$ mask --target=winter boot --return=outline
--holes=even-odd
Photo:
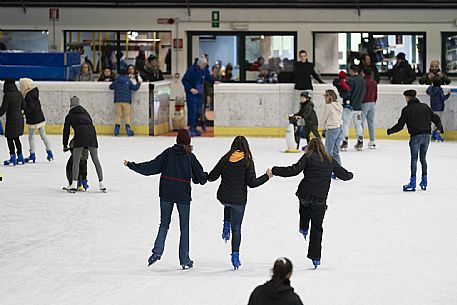
[[[355,146],[355,149],[358,151],[362,151],[363,149],[363,140],[359,139],[358,141],[357,139],[357,142]]]
[[[125,127],[127,136],[129,137],[134,136],[134,132],[131,130],[130,125],[126,124]]]
[[[426,176],[422,176],[420,184],[421,189],[425,191],[427,187],[428,183],[427,176],[425,175]]]
[[[20,165],[18,164],[24,165],[25,161],[24,163],[24,158],[22,154],[19,154],[17,157],[17,164]]]
[[[437,132],[436,131],[432,131],[431,136],[431,140],[432,142],[436,141],[436,136]]]
[[[183,270],[188,269],[194,268],[193,267],[193,261],[191,260],[190,259],[189,263],[181,265],[181,266]]]
[[[439,142],[444,142],[444,138],[442,138],[440,132],[436,131],[436,134],[435,139]]]
[[[15,166],[17,163],[16,155],[15,154],[11,154],[13,155],[10,155],[10,159],[5,161],[4,160],[4,165],[7,166]]]
[[[53,155],[52,150],[47,150],[47,160],[49,161],[54,160],[54,159]]]
[[[231,255],[231,261],[235,271],[236,270],[237,270],[241,264],[239,258],[239,252],[233,252]]]
[[[99,181],[99,188],[102,192],[106,192],[106,188],[103,183],[103,181]]]
[[[340,148],[341,151],[347,151],[348,146],[348,142],[347,140],[343,140],[341,145]]]
[[[0,135],[3,135],[4,133],[3,125],[2,124],[0,120]]]
[[[222,234],[222,238],[226,244],[229,239],[230,241],[230,230],[231,226],[230,221],[224,221],[223,226]]]
[[[319,267],[321,263],[320,264],[320,259],[312,259],[312,262],[314,266],[314,269],[317,269],[318,265]]]
[[[409,184],[403,186],[403,191],[408,192],[413,191],[414,193],[416,186],[416,177],[411,177],[410,180]]]
[[[86,190],[87,192],[88,187],[89,189],[88,181],[87,179],[83,179],[82,182],[82,186],[85,192]]]
[[[29,157],[24,159],[25,162],[27,163],[31,162],[35,163],[36,159],[36,157],[35,153],[30,153],[30,156]]]
[[[300,232],[303,236],[305,240],[306,240],[308,232],[308,228],[303,228],[305,229],[299,229],[299,234]]]
[[[114,128],[114,136],[118,136],[120,132],[120,125],[116,124]]]
[[[158,255],[153,253],[149,258],[148,261],[148,267],[155,263],[162,258],[161,257],[161,256]]]

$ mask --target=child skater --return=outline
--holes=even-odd
[[[319,138],[313,138],[308,145],[303,156],[299,160],[296,164],[286,167],[273,167],[271,171],[274,176],[288,177],[295,176],[302,172],[304,173],[304,177],[300,183],[296,194],[299,199],[299,209],[300,219],[299,232],[306,238],[311,220],[311,226],[310,239],[307,257],[311,259],[315,268],[320,265],[321,253],[321,246],[323,229],[322,225],[327,207],[326,201],[330,186],[331,176],[334,172],[336,177],[345,181],[353,179],[353,174],[342,167],[327,152],[322,142]]]
[[[45,129],[45,118],[42,110],[40,101],[39,96],[39,91],[37,87],[33,84],[33,80],[29,78],[21,78],[19,82],[20,86],[20,90],[24,97],[26,104],[24,113],[26,118],[26,123],[28,127],[28,137],[30,149],[30,156],[27,158],[25,158],[25,162],[31,162],[35,163],[36,159],[35,150],[35,144],[34,139],[35,131],[38,129],[40,136],[42,140],[45,145],[47,154],[47,160],[49,161],[53,160],[53,155],[50,143],[46,136]]]
[[[401,115],[396,125],[389,129],[387,129],[387,135],[389,135],[401,131],[406,123],[410,137],[409,143],[411,160],[410,165],[411,174],[409,183],[403,186],[403,191],[407,192],[411,191],[415,191],[416,185],[416,175],[418,154],[419,154],[422,167],[422,176],[420,186],[422,190],[426,190],[428,184],[426,155],[430,141],[431,123],[432,121],[440,132],[444,133],[442,124],[439,116],[433,113],[429,106],[419,101],[416,97],[416,91],[411,89],[403,92],[407,105],[402,110]]]
[[[89,152],[87,148],[84,148],[81,157],[79,165],[79,175],[77,185],[77,191],[86,191],[89,187],[87,177],[87,164],[88,156]],[[72,182],[73,157],[74,139],[72,139],[69,144],[69,148],[63,151],[70,151],[71,153],[66,165],[66,176],[69,184],[73,183]]]
[[[317,129],[318,127],[318,119],[316,113],[314,109],[314,105],[311,100],[311,94],[307,91],[303,91],[300,95],[300,108],[299,112],[294,115],[298,118],[303,118],[305,122],[304,136],[308,144],[310,140],[310,133],[311,131],[316,138],[321,138]]]
[[[204,185],[207,181],[207,176],[196,157],[192,152],[191,139],[188,130],[184,129],[179,129],[175,145],[166,149],[154,159],[148,162],[138,163],[130,162],[124,159],[124,165],[136,172],[146,176],[150,175],[161,174],[160,179],[159,191],[161,218],[159,229],[152,251],[152,255],[148,258],[148,266],[149,266],[160,260],[164,250],[164,246],[170,223],[173,207],[175,202],[179,213],[180,229],[179,258],[181,267],[184,269],[193,268],[193,262],[189,256],[189,223],[191,196],[191,180],[196,184]]]
[[[233,234],[231,261],[235,271],[241,264],[239,260],[239,251],[241,240],[241,227],[247,201],[247,187],[255,188],[263,184],[269,180],[269,175],[265,174],[257,178],[255,170],[254,163],[247,139],[243,136],[237,136],[233,141],[230,149],[220,160],[214,168],[209,174],[208,181],[215,181],[221,176],[221,183],[218,189],[217,198],[224,207],[224,219],[222,235],[222,239],[226,241],[230,239],[230,228]]]
[[[427,88],[426,92],[430,97],[430,106],[434,113],[442,119],[442,115],[445,106],[444,103],[451,95],[451,91],[450,89],[446,95],[441,87],[442,83],[442,79],[435,79],[432,84]],[[431,141],[444,141],[440,134],[436,125],[432,132]]]
[[[325,147],[329,155],[340,165],[342,164],[341,162],[339,150],[340,144],[343,138],[342,133],[342,115],[343,109],[342,105],[338,103],[336,93],[332,90],[326,90],[325,95],[324,93],[325,102],[323,114],[323,121],[325,132]]]

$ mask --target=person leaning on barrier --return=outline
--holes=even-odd
[[[412,83],[416,78],[415,73],[411,66],[405,58],[405,53],[401,52],[399,53],[398,53],[396,57],[397,61],[390,72],[390,77],[392,85],[393,84],[412,84]]]
[[[438,60],[433,60],[430,64],[430,66],[429,71],[422,76],[419,80],[419,83],[422,84],[432,85],[435,80],[441,80],[443,85],[449,85],[451,81],[440,69],[439,67],[440,63]]]

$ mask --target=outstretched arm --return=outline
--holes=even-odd
[[[254,188],[259,186],[263,184],[269,180],[269,178],[267,174],[264,174],[257,178],[256,175],[255,168],[253,165],[247,169],[246,174],[246,181],[247,185],[251,188]]]
[[[130,162],[125,160],[124,165],[128,167],[132,170],[138,173],[146,176],[153,175],[160,173],[161,173],[167,150],[163,152],[153,160],[141,163]]]
[[[352,179],[353,177],[353,173],[348,171],[337,163],[334,159],[333,161],[332,159],[333,171],[337,177],[338,178],[344,181],[347,181]]]
[[[398,121],[396,125],[389,129],[387,129],[387,133],[388,135],[401,131],[406,123],[406,110],[404,109],[403,108],[401,116]]]
[[[296,176],[297,175],[305,169],[306,165],[306,157],[304,154],[299,160],[299,161],[291,166],[285,167],[273,167],[272,170],[273,175],[277,176],[286,177]]]

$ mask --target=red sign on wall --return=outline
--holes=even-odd
[[[183,39],[180,38],[176,39],[178,38],[174,38],[173,41],[173,48],[178,49],[182,49],[183,47]]]
[[[59,19],[59,8],[50,8],[49,11],[49,19],[53,21],[58,21]]]

